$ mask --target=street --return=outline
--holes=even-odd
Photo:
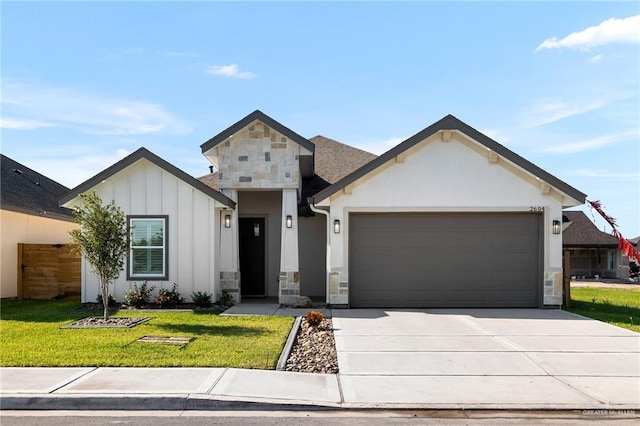
[[[591,424],[595,421],[607,424],[631,426],[637,424],[640,414],[631,410],[514,411],[472,410],[384,410],[276,411],[156,411],[152,412],[130,411],[0,411],[0,423],[5,426],[78,426],[129,425],[152,426],[172,426],[179,423],[197,426],[203,425],[276,425],[283,426],[306,425],[346,425],[351,426],[414,425],[419,424],[450,425],[562,425]]]

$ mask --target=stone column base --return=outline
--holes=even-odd
[[[288,271],[286,272],[280,272],[279,277],[279,303],[285,305],[294,305],[300,295],[299,271]]]
[[[239,275],[240,275],[238,271],[225,271],[220,273],[221,292],[225,291],[230,294],[233,298],[234,303],[241,303],[240,282]]]

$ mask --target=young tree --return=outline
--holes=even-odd
[[[118,278],[128,251],[128,240],[126,220],[123,211],[113,202],[103,206],[101,198],[94,192],[79,195],[84,204],[74,208],[74,222],[80,224],[81,228],[70,232],[73,242],[78,244],[80,253],[88,262],[99,279],[104,311],[104,319],[109,320],[108,298],[109,283]]]

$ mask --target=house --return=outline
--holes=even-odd
[[[619,241],[617,237],[599,230],[593,222],[581,211],[564,211],[563,216],[563,249],[569,257],[569,274],[574,277],[583,278],[608,278],[627,279],[629,275],[629,260],[619,248]]]
[[[126,272],[115,284],[118,296],[136,280],[153,280],[166,287],[176,282],[182,294],[204,290],[217,295],[225,289],[238,301],[253,297],[275,297],[283,304],[295,303],[300,295],[320,297],[333,306],[370,307],[542,307],[562,304],[562,209],[584,204],[585,195],[449,114],[379,157],[320,136],[308,140],[258,110],[201,144],[201,152],[217,170],[198,181],[143,148],[70,191],[59,200],[67,208],[76,204],[80,193],[93,190],[106,201],[113,200],[125,210],[134,235]],[[99,284],[85,264],[83,273],[84,299],[93,299]]]
[[[0,153],[1,158],[0,203],[1,243],[1,251],[0,298],[22,297],[18,288],[18,244],[66,244],[70,242],[69,232],[79,226],[72,222],[73,216],[71,210],[58,206],[58,198],[68,192],[68,188],[19,163]]]

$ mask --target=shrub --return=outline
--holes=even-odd
[[[308,311],[306,317],[306,321],[310,326],[315,327],[317,326],[322,322],[323,318],[323,314],[319,312],[315,311]]]
[[[108,297],[108,306],[111,307],[115,307],[116,305],[116,300],[114,295],[113,294],[109,294]],[[96,302],[99,304],[103,304],[103,299],[102,294],[98,294],[96,298]]]
[[[194,304],[198,307],[202,308],[206,308],[211,307],[213,303],[212,300],[213,295],[206,292],[201,292],[200,291],[192,293],[191,297]]]
[[[171,307],[184,301],[179,292],[177,292],[177,284],[174,282],[171,290],[165,289],[160,289],[157,297],[155,303],[161,307]]]
[[[148,287],[147,281],[144,281],[139,287],[137,282],[133,284],[133,289],[126,290],[123,294],[123,298],[126,305],[135,307],[139,308],[149,303],[150,299],[151,292],[155,289],[155,286]]]
[[[222,290],[221,295],[219,301],[218,301],[220,305],[225,306],[233,306],[234,302],[233,296],[227,291],[226,290]]]

